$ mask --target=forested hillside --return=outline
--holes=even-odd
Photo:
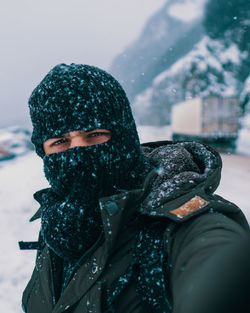
[[[117,57],[112,68],[124,86],[132,102],[137,121],[141,124],[165,125],[170,123],[172,105],[178,102],[199,96],[217,95],[222,97],[235,96],[239,98],[243,114],[250,110],[249,99],[250,45],[249,40],[250,36],[249,31],[250,22],[249,9],[249,2],[245,0],[220,1],[214,0],[199,0],[195,1],[187,0],[179,0],[175,15],[172,7],[176,6],[176,1],[167,1],[165,7],[151,18],[137,42],[133,44],[121,55]],[[185,18],[190,7],[196,12],[190,19]]]

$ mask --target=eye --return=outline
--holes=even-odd
[[[62,138],[52,143],[51,146],[55,146],[63,144],[67,142],[68,142],[67,138]]]

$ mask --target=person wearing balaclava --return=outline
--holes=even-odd
[[[48,246],[60,257],[72,264],[95,243],[102,230],[102,223],[99,208],[98,198],[109,196],[123,190],[129,190],[140,186],[150,168],[148,161],[142,154],[136,129],[127,97],[118,82],[110,75],[102,70],[92,66],[71,64],[71,65],[60,64],[53,68],[33,92],[29,100],[29,105],[33,128],[32,141],[39,156],[43,158],[45,176],[52,187],[47,194],[43,195],[41,235]],[[108,129],[111,133],[111,139],[107,142],[97,145],[85,147],[75,147],[63,152],[45,155],[43,145],[48,139],[57,137],[72,131],[90,131],[97,129]]]
[[[41,226],[36,264],[32,277],[23,294],[23,308],[26,313],[145,313],[149,312],[160,313],[210,313],[221,307],[220,313],[229,312],[232,301],[226,307],[223,299],[245,300],[244,292],[230,293],[228,286],[234,286],[233,290],[243,290],[240,277],[244,277],[247,262],[239,263],[238,257],[234,259],[235,251],[245,259],[247,239],[241,247],[238,240],[246,237],[247,222],[241,211],[233,204],[213,194],[219,183],[221,167],[220,155],[208,146],[193,142],[163,142],[149,143],[141,148],[129,102],[122,87],[110,74],[94,66],[71,64],[59,64],[53,68],[33,91],[29,100],[30,113],[33,126],[32,141],[39,156],[43,159],[44,173],[51,187],[35,193],[34,197],[42,206],[32,219],[41,217]],[[99,144],[75,146],[48,153],[46,144],[52,140],[57,144],[73,133],[86,134],[103,129],[110,136]],[[240,275],[232,275],[231,266],[241,269]],[[224,267],[225,256],[233,262]]]

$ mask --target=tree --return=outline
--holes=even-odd
[[[237,44],[241,51],[249,51],[250,19],[250,7],[249,0],[208,0],[205,10],[204,22],[205,30],[210,37],[214,39],[222,39],[233,42]]]

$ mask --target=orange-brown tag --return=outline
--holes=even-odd
[[[180,207],[174,210],[173,210],[169,212],[175,215],[179,218],[182,218],[202,208],[208,204],[209,202],[205,200],[199,196],[196,196],[184,204]]]

